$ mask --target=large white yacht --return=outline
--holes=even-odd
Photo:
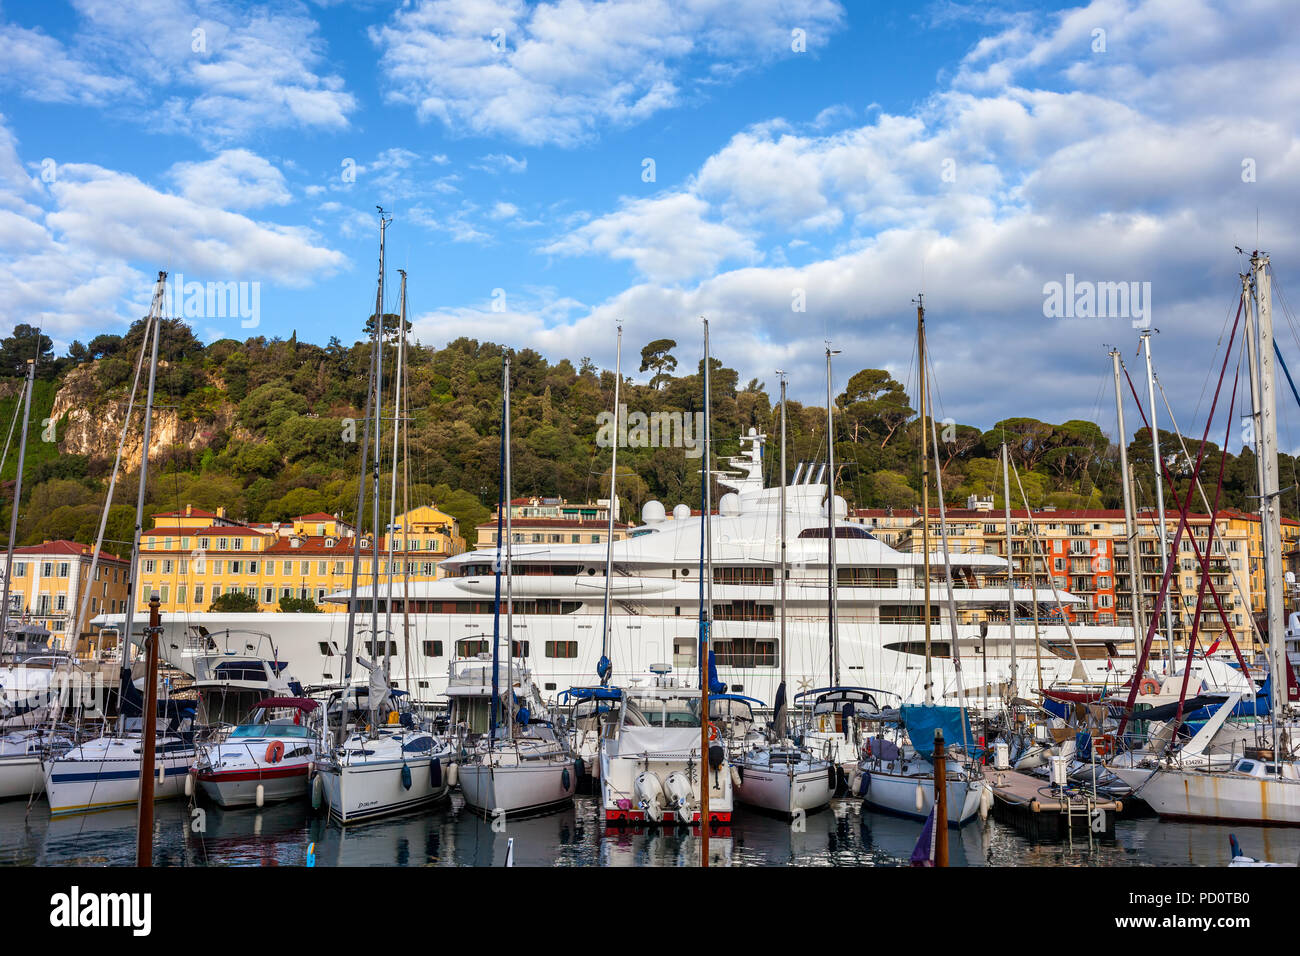
[[[811,480],[816,469],[809,467],[787,487],[787,663],[791,689],[796,692],[833,683],[883,690],[911,703],[924,700],[923,554],[897,552],[861,526],[844,521],[845,501],[835,498],[839,680],[833,680],[826,613],[829,563],[825,484]],[[776,570],[779,565],[778,488],[762,486],[762,437],[752,432],[741,440],[747,445],[718,482],[726,488],[713,521],[714,609],[711,639],[720,677],[733,691],[771,702],[779,679]],[[678,504],[670,517],[660,502],[650,500],[642,510],[643,524],[614,544],[610,650],[616,684],[650,686],[652,665],[672,665],[676,674],[697,673],[701,517]],[[514,543],[514,653],[527,660],[534,681],[545,696],[594,680],[601,647],[606,544]],[[418,702],[442,702],[449,662],[491,651],[495,550],[475,550],[444,560],[445,578],[392,587],[394,615],[409,601],[412,661],[403,658],[404,640],[392,634],[392,679]],[[341,678],[347,614],[163,614],[163,655],[168,663],[192,675],[196,660],[212,652],[210,636],[229,629],[271,631],[279,656],[306,686],[336,685]],[[1010,648],[1007,624],[959,624],[964,690],[970,695],[1009,677]],[[969,611],[1007,608],[1004,557],[956,552],[950,556],[959,620]],[[1132,630],[1119,626],[1072,625],[1088,681],[1125,681],[1132,669]],[[1064,625],[1044,622],[1039,626],[1044,684],[1081,677]],[[933,631],[935,699],[953,701],[959,691],[947,628]],[[1057,604],[1051,588],[1015,588],[1015,600],[1027,619],[1035,598],[1044,615]],[[942,551],[931,554],[934,618],[947,613]],[[1021,623],[1017,628],[1022,671],[1034,658],[1033,629]],[[369,631],[360,631],[360,654],[383,655]],[[368,612],[373,588],[358,588],[359,611]],[[122,616],[100,616],[98,625],[121,625]],[[327,599],[346,604],[350,594],[340,591]],[[1065,594],[1063,604],[1082,604],[1082,599]]]

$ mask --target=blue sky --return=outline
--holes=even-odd
[[[182,273],[187,281],[260,283],[258,327],[211,315],[192,320],[200,338],[275,336],[354,340],[374,298],[377,202],[392,212],[388,264],[409,270],[411,309],[421,341],[436,345],[463,334],[613,366],[614,325],[625,324],[626,364],[635,372],[640,345],[666,335],[677,339],[683,364],[695,363],[702,315],[711,316],[716,354],[748,379],[788,369],[794,396],[817,401],[823,338],[843,349],[838,386],[856,368],[882,365],[904,380],[912,371],[913,294],[925,288],[943,413],[985,426],[1007,413],[1111,421],[1104,343],[1135,352],[1137,337],[1128,318],[1058,319],[1043,315],[1044,284],[1065,279],[1150,282],[1159,367],[1190,430],[1240,266],[1231,246],[1255,244],[1256,220],[1284,288],[1294,262],[1300,104],[1294,12],[1284,0],[1097,0],[1090,4],[839,3],[834,0],[616,0],[210,3],[199,0],[10,0],[0,7],[0,294],[11,320],[41,324],[60,344],[123,328],[144,310],[155,270]]]

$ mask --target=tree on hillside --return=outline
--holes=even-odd
[[[898,428],[914,416],[902,384],[893,379],[887,371],[879,369],[862,369],[850,378],[843,393],[836,398],[836,404],[843,412],[844,427],[854,444],[871,438],[883,447],[890,439]]]
[[[0,341],[0,374],[21,377],[27,375],[27,360],[37,358],[37,375],[42,378],[52,378],[56,372],[53,351],[53,342],[48,336],[41,334],[37,328],[25,323],[18,323],[12,334]]]
[[[642,348],[640,372],[653,371],[649,386],[657,390],[670,379],[678,364],[677,360],[670,351],[678,346],[674,340],[665,338],[652,341]]]

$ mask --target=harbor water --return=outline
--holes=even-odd
[[[465,810],[458,793],[449,803],[427,812],[342,829],[311,810],[305,802],[236,810],[176,800],[157,803],[154,834],[155,866],[304,866],[314,842],[316,866],[503,866],[511,837],[515,866],[694,866],[698,860],[698,837],[671,829],[660,832],[606,830],[594,799],[580,796],[570,809],[533,819],[505,821],[504,831]],[[1235,832],[1246,854],[1289,863],[1300,859],[1300,829],[1273,829],[1165,822],[1150,816],[1120,819],[1113,834],[1090,845],[1085,832],[1074,842],[1033,843],[994,819],[949,832],[953,866],[1225,866],[1229,858],[1229,834]],[[858,800],[840,799],[828,810],[807,817],[801,829],[788,821],[747,812],[739,813],[728,831],[711,838],[711,864],[746,866],[906,866],[922,827],[918,822],[863,810]],[[81,867],[134,865],[136,808],[51,819],[43,800],[27,805],[23,800],[0,804],[0,864]]]

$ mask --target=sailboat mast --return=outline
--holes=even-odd
[[[36,359],[27,359],[27,372],[23,393],[23,416],[13,500],[6,553],[5,573],[3,591],[3,605],[0,609],[0,647],[7,639],[13,559],[20,506],[31,400],[34,383]],[[37,354],[39,357],[40,330],[36,330]]]
[[[930,569],[929,534],[929,477],[928,432],[927,419],[929,414],[927,392],[923,294],[917,294],[917,323],[921,432],[922,536],[924,579],[924,632],[925,654],[925,693],[927,705],[934,703],[932,666]]]
[[[130,667],[133,626],[135,607],[139,597],[136,592],[140,564],[139,555],[145,504],[151,431],[163,303],[167,273],[160,270],[148,319],[146,320],[145,337],[148,341],[150,325],[153,331],[143,424],[141,462],[138,480],[137,498],[130,565],[132,579],[129,585],[122,649],[121,665],[124,669]]]
[[[787,383],[784,371],[777,371],[780,378],[780,464],[778,501],[779,507],[779,576],[779,608],[780,682],[783,686],[786,681],[787,656],[786,639],[786,623],[787,609],[786,605],[787,533],[786,506],[786,399]],[[777,728],[781,738],[785,738],[785,728]]]
[[[622,325],[617,327],[616,355],[616,371],[614,395],[614,412],[615,432],[612,444],[609,489],[609,516],[606,541],[605,583],[603,604],[602,645],[599,669],[602,687],[607,685],[611,671],[609,660],[609,635],[612,589],[612,548],[614,537],[615,513],[617,501],[616,493],[617,459],[619,440],[617,424],[620,416],[621,361]]]
[[[1260,405],[1260,430],[1258,436],[1260,451],[1262,483],[1260,490],[1261,529],[1263,533],[1265,591],[1271,677],[1274,749],[1279,775],[1282,771],[1281,755],[1277,753],[1278,726],[1288,701],[1288,660],[1286,652],[1281,555],[1280,495],[1277,454],[1277,425],[1270,267],[1268,255],[1255,252],[1250,259],[1257,306],[1257,321]]]
[[[1121,478],[1125,519],[1125,532],[1128,550],[1130,590],[1132,595],[1132,619],[1136,646],[1143,639],[1138,635],[1145,634],[1142,604],[1142,592],[1140,588],[1138,544],[1127,450],[1127,438],[1122,397],[1120,371],[1120,351],[1114,348],[1110,353],[1113,365]]]
[[[704,463],[703,486],[704,493],[703,528],[705,564],[703,581],[705,600],[701,613],[701,748],[700,783],[701,867],[708,867],[710,786],[709,775],[709,732],[710,722],[709,651],[712,610],[713,583],[711,533],[711,467],[712,459],[711,436],[711,394],[710,390],[711,368],[709,341],[709,322],[704,318]]]
[[[827,504],[828,552],[828,617],[831,675],[831,686],[838,686],[840,682],[840,656],[837,638],[837,587],[838,581],[835,527],[835,487],[834,428],[832,390],[832,357],[839,350],[832,350],[828,341],[826,348],[828,465],[829,474]]]
[[[403,384],[406,307],[406,271],[398,270],[400,275],[399,314],[399,335],[395,377],[394,408],[394,420],[390,490],[390,518],[388,523],[386,539],[386,590],[384,638],[384,672],[386,679],[390,676],[392,642],[392,601],[394,577],[393,571],[399,447]],[[405,607],[406,595],[404,586],[403,603]],[[406,658],[406,665],[409,670],[410,660]],[[406,557],[403,551],[403,564]]]
[[[1169,560],[1166,520],[1163,486],[1164,482],[1161,465],[1154,385],[1154,377],[1151,353],[1151,330],[1142,331],[1141,337],[1144,347],[1148,385],[1151,436],[1159,539],[1161,550],[1161,566],[1162,574],[1167,572]],[[1164,615],[1166,638],[1166,656],[1165,665],[1166,673],[1171,673],[1174,650],[1172,602],[1167,599],[1164,604]]]
[[[368,462],[372,404],[376,402],[376,376],[380,337],[380,326],[377,321],[371,333],[372,340],[365,408],[362,418],[363,422],[355,513],[356,532],[353,536],[352,555],[346,634],[341,683],[341,705],[340,720],[335,737],[335,747],[342,747],[350,709],[348,698],[351,689],[355,654],[356,623],[361,562],[361,531],[364,519],[365,479]],[[383,310],[376,309],[376,317]],[[382,225],[383,217],[381,209],[380,217]],[[383,229],[381,224],[381,246]]]
[[[504,467],[505,531],[505,564],[504,568],[506,597],[507,692],[505,702],[505,715],[510,736],[514,736],[514,723],[513,660],[514,656],[513,611],[512,510],[511,506],[512,496],[511,408],[510,359],[508,354],[505,360],[504,413],[503,439],[504,443]]]
[[[375,383],[374,434],[372,477],[372,596],[371,604],[372,668],[378,666],[379,642],[381,638],[379,627],[378,600],[380,579],[379,564],[380,553],[379,534],[380,529],[381,445],[382,420],[383,366],[383,318],[385,267],[385,244],[386,228],[391,219],[385,218],[384,211],[380,207],[380,259],[375,319],[376,323],[376,379]],[[372,718],[372,731],[376,727],[378,718],[376,701],[372,697],[369,702]]]
[[[1009,476],[1009,448],[1003,441],[1001,448],[1004,496],[1005,534],[1007,557],[1008,589],[1008,618],[1010,645],[1010,700],[1014,701],[1018,695],[1018,665],[1015,623],[1014,576],[1014,561],[1012,551],[1012,542],[1013,528]],[[1033,558],[1031,557],[1031,576]]]

